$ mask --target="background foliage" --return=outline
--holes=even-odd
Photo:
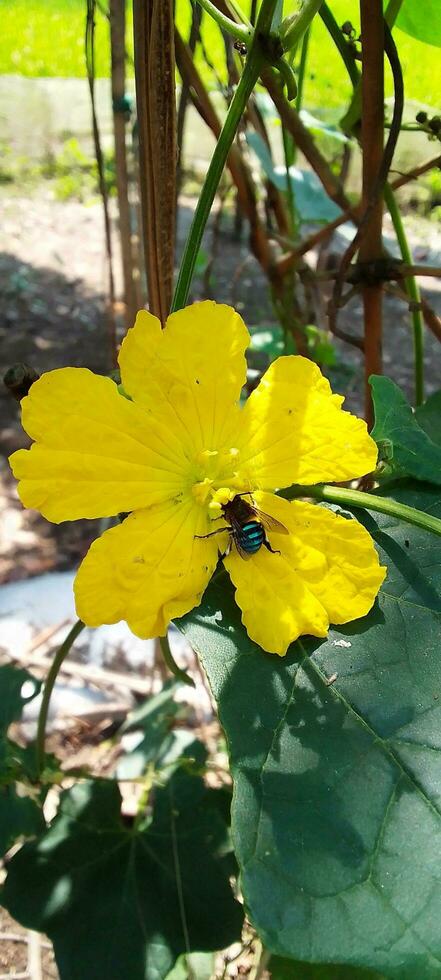
[[[2,42],[0,50],[0,74],[17,73],[30,76],[59,77],[85,77],[84,52],[84,0],[9,0],[2,7]],[[351,95],[350,85],[334,45],[321,21],[317,18],[312,29],[310,52],[310,68],[306,74],[305,103],[313,107],[325,106],[339,109]],[[419,102],[436,105],[441,83],[441,64],[436,50],[398,30],[397,44],[406,78],[408,96]],[[221,36],[218,26],[206,15],[203,19],[203,37],[207,51],[219,77],[227,81]],[[104,18],[98,15],[96,30],[96,77],[108,77],[110,60],[109,32]],[[359,20],[357,0],[332,0],[330,5],[338,24],[349,19],[356,25]],[[176,21],[183,36],[188,37],[191,13],[190,0],[177,0]],[[206,84],[215,85],[215,81],[198,45],[196,63]],[[127,31],[128,50],[133,53],[132,24],[129,16]],[[386,95],[392,95],[392,84],[389,74],[386,85]],[[427,14],[427,21],[432,25],[437,11]],[[432,26],[426,39],[430,45],[434,42]],[[285,4],[286,10],[295,9],[294,1]],[[245,0],[242,7],[249,10],[251,0]]]

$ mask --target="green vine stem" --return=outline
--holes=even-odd
[[[183,255],[171,307],[171,312],[177,311],[185,306],[204,230],[224,167],[241,118],[264,63],[265,57],[261,42],[262,34],[265,38],[269,33],[277,0],[262,0],[261,6],[251,46],[244,69],[230,106],[210,163],[197,205]]]
[[[385,514],[441,536],[441,519],[425,513],[412,507],[393,500],[353,489],[324,484],[311,486],[294,486],[280,494],[288,499],[300,497],[309,497],[321,501],[339,504],[345,506],[365,509],[376,512]]]
[[[166,664],[171,673],[180,681],[188,686],[195,687],[195,684],[192,678],[183,670],[177,664],[172,654],[167,636],[158,637],[163,657]]]
[[[421,298],[418,284],[414,276],[409,276],[403,281],[408,296],[412,304],[412,317],[414,352],[414,372],[415,402],[416,406],[421,405],[424,399],[424,334],[423,319],[420,307]],[[392,189],[388,183],[384,188],[385,201],[391,217],[403,261],[407,265],[413,265],[413,259],[405,231],[399,207]]]
[[[56,653],[50,668],[44,685],[41,704],[38,719],[36,743],[36,756],[37,776],[40,776],[44,768],[45,754],[45,741],[46,727],[50,701],[54,686],[59,672],[63,662],[81,631],[86,627],[82,621],[78,620],[74,625],[68,634]]]
[[[324,0],[306,0],[299,11],[295,14],[285,19],[280,28],[280,35],[284,51],[290,51],[293,46],[297,45],[300,40],[308,28],[315,14],[319,12]]]
[[[234,37],[248,44],[252,41],[253,33],[253,29],[249,27],[244,23],[236,23],[220,11],[211,0],[198,0],[199,4],[218,24],[220,28]]]

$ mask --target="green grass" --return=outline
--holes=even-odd
[[[19,74],[34,77],[42,76],[85,77],[84,56],[85,0],[0,0],[0,20],[2,27],[2,41],[0,47],[0,74]],[[350,88],[345,71],[338,54],[319,18],[317,17],[312,34],[305,91],[305,103],[310,107],[339,107],[346,103],[350,94]],[[440,50],[417,41],[397,30],[395,34],[405,76],[406,97],[436,107],[441,86],[441,63]],[[107,76],[109,72],[109,52],[108,23],[98,12],[96,34],[96,76]],[[222,42],[217,26],[205,15],[204,20],[204,37],[207,50],[221,77],[225,77]],[[356,24],[358,0],[329,0],[338,24],[350,18]],[[189,0],[177,0],[178,24],[184,36],[188,35],[190,12]],[[202,52],[198,50],[197,61],[207,83],[213,86],[213,76],[203,60]],[[295,0],[285,0],[285,8],[289,11],[294,8]],[[127,34],[129,52],[131,47],[131,22]],[[392,94],[391,80],[387,78],[387,94]]]

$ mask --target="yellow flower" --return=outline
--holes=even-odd
[[[122,344],[119,359],[123,387],[131,400],[122,396],[114,382],[84,369],[64,368],[42,375],[22,402],[22,426],[35,441],[30,450],[17,450],[10,459],[22,502],[55,522],[132,513],[93,543],[75,578],[77,615],[90,627],[125,619],[134,633],[143,638],[164,634],[170,621],[198,605],[221,553],[236,590],[236,597],[248,635],[267,651],[282,655],[299,634],[326,635],[330,622],[339,625],[367,614],[385,577],[370,536],[362,526],[315,504],[281,499],[271,491],[292,485],[346,480],[365,475],[375,467],[377,451],[364,422],[341,410],[343,398],[334,394],[316,364],[300,356],[281,357],[272,364],[242,409],[238,401],[246,376],[245,350],[250,338],[242,319],[231,307],[204,301],[171,315],[163,331],[156,317],[142,310]],[[226,525],[223,508],[238,493],[251,492],[257,507],[283,524],[289,533],[266,532],[274,553],[262,547],[246,561],[231,542],[229,532],[203,537]]]

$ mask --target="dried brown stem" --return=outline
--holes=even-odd
[[[306,239],[297,247],[277,260],[277,267],[281,275],[297,264],[300,257],[317,245],[322,243],[330,237],[336,229],[349,220],[354,221],[357,225],[359,218],[359,209],[355,208],[346,211]],[[395,190],[416,179],[430,170],[441,166],[441,156],[431,159],[407,172],[402,174],[390,183],[391,188]]]
[[[134,0],[133,9],[135,66],[139,143],[139,159],[144,249],[150,309],[164,323],[169,311],[172,293],[174,265],[176,125],[173,23],[173,0]]]
[[[119,232],[121,251],[125,308],[125,326],[127,331],[133,324],[140,304],[134,274],[134,269],[128,185],[128,176],[126,146],[126,121],[123,106],[125,91],[125,0],[110,0],[109,9],[111,48],[111,73],[116,182],[119,216]]]
[[[302,122],[299,115],[285,97],[281,88],[278,75],[273,69],[266,67],[262,73],[262,80],[280,115],[283,124],[293,137],[297,147],[303,154],[319,178],[328,196],[344,211],[352,212],[350,204],[338,180],[319,150],[309,132]]]
[[[266,233],[258,214],[256,196],[251,178],[238,148],[237,144],[233,144],[227,159],[227,164],[238,193],[239,202],[242,210],[250,222],[250,242],[252,250],[264,270],[268,270],[271,263],[271,252]],[[221,130],[221,123],[219,118],[192,59],[190,51],[175,28],[175,42],[176,58],[179,71],[189,90],[193,102],[198,111],[217,139]]]
[[[396,190],[409,182],[414,180],[430,170],[441,166],[441,155],[440,155],[419,165],[407,172],[402,174],[390,183],[391,189]]]
[[[423,317],[426,325],[432,332],[439,342],[441,342],[441,319],[435,312],[424,298],[422,296],[420,302]]]

